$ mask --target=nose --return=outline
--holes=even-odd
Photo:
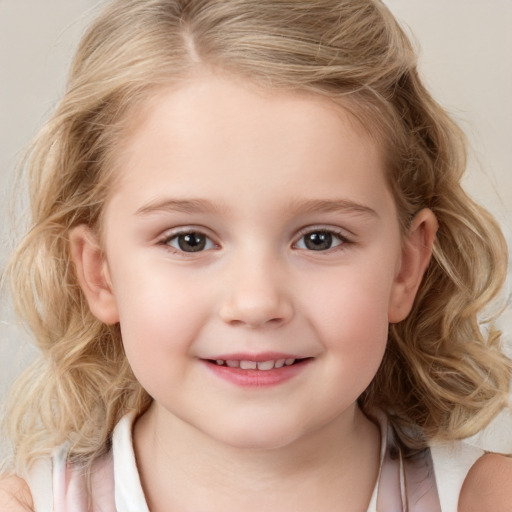
[[[254,254],[244,263],[239,261],[233,265],[225,282],[223,293],[224,297],[221,304],[219,313],[222,320],[233,326],[238,325],[253,328],[280,326],[289,322],[293,316],[293,307],[290,295],[287,291],[287,283],[286,272],[275,262],[271,262],[269,258],[265,261],[255,259]]]

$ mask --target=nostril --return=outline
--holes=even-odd
[[[219,314],[223,321],[232,326],[244,326],[255,329],[264,326],[271,326],[276,327],[288,322],[293,315],[293,309],[290,301],[276,290],[252,289],[234,290],[221,305]]]

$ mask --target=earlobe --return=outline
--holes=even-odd
[[[399,268],[396,274],[389,305],[388,318],[389,323],[396,323],[404,320],[412,309],[415,297],[429,263],[438,226],[437,220],[433,212],[429,209],[422,209],[414,218],[403,243]]]
[[[87,225],[79,225],[71,230],[69,237],[71,256],[74,263],[78,282],[87,300],[90,310],[95,317],[102,322],[109,325],[117,323],[119,319],[117,307],[111,284],[108,267],[96,235]]]

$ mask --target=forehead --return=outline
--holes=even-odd
[[[378,197],[387,194],[382,158],[379,146],[351,113],[327,98],[309,93],[273,91],[258,88],[243,81],[207,74],[190,81],[184,87],[164,89],[153,95],[132,119],[131,129],[115,153],[117,183],[113,190],[132,189],[135,198],[137,191],[156,198],[165,191],[176,196],[193,197],[218,195],[219,200],[225,200],[229,195],[248,189],[253,193],[275,195],[272,186],[282,186],[280,194],[300,201],[306,195],[327,199],[332,195],[347,193],[359,195],[361,200],[367,195]]]

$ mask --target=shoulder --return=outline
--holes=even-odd
[[[509,512],[512,508],[512,458],[496,454],[485,454],[477,460],[468,473],[463,485],[460,495],[459,502],[459,512],[480,512],[484,510],[491,510],[494,512]]]
[[[30,490],[28,484],[22,479],[16,476],[7,476],[3,477],[0,477],[0,512],[28,512],[32,511],[34,506]]]

